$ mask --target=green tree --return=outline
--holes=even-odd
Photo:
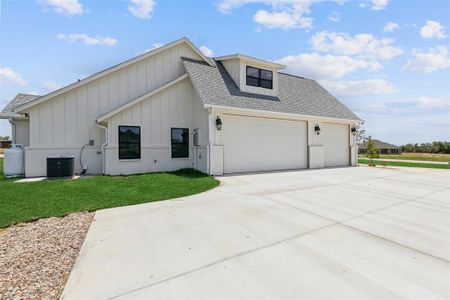
[[[374,142],[371,138],[371,136],[369,136],[367,144],[367,152],[366,156],[372,160],[375,158],[379,158],[380,151],[376,146]]]
[[[8,136],[0,136],[0,141],[5,141],[9,140],[10,137]]]

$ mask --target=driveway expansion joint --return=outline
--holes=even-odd
[[[355,219],[361,218],[367,215],[374,214],[394,207],[413,202],[418,202],[420,198],[427,197],[434,194],[440,193],[447,190],[450,190],[450,188],[445,188],[438,191],[434,191],[427,194],[423,195],[407,200],[391,204],[385,207],[375,209],[375,210],[368,211],[360,215],[354,216],[340,221],[329,218],[290,204],[284,203],[275,199],[269,197],[265,197],[268,199],[283,205],[285,205],[302,211],[327,220],[329,221],[336,222],[332,225],[338,224],[348,228],[374,237],[385,241],[402,247],[419,253],[433,258],[441,261],[447,264],[450,264],[450,260],[425,252],[420,250],[383,237],[363,230],[345,223]]]

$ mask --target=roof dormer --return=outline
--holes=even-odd
[[[215,58],[215,60],[220,61],[230,75],[241,91],[246,92],[272,96],[278,96],[278,71],[286,67],[283,65],[263,60],[240,54],[234,54],[232,55],[224,56]]]

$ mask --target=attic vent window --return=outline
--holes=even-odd
[[[273,72],[271,71],[247,66],[246,69],[246,84],[250,86],[261,87],[261,88],[272,89],[273,87]]]

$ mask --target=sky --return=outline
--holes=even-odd
[[[139,0],[107,1],[65,0],[2,0],[0,4],[0,110],[18,93],[45,94],[161,45],[186,36],[208,56],[217,56],[240,53],[285,64],[285,72],[316,80],[365,121],[364,126],[367,135],[393,144],[419,143],[450,139],[450,1],[357,0],[219,0],[215,1]],[[7,120],[0,120],[0,135],[11,135],[11,129]]]

